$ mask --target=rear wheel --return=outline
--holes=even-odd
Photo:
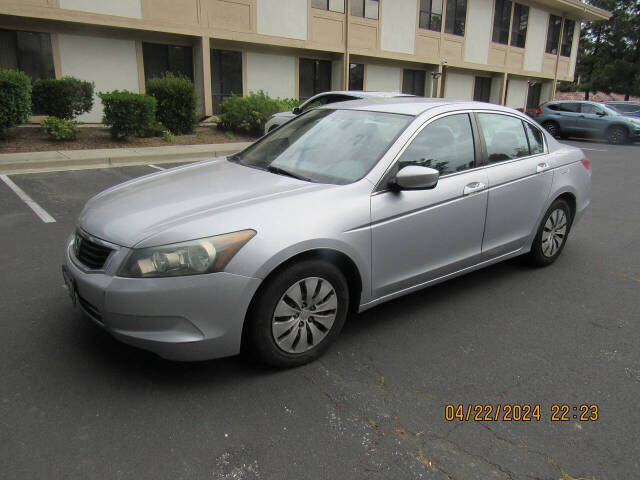
[[[555,122],[551,121],[547,121],[547,122],[542,123],[543,128],[545,128],[553,137],[558,138],[560,135],[560,130],[559,125]]]
[[[628,133],[625,127],[619,126],[613,126],[608,129],[606,135],[607,141],[612,144],[618,144],[616,145],[624,144],[628,143]]]
[[[247,328],[247,346],[262,362],[279,367],[293,367],[310,362],[322,355],[339,334],[347,315],[349,303],[348,286],[344,276],[338,268],[332,264],[317,260],[307,260],[287,267],[269,279],[259,293],[249,314]]]
[[[561,253],[565,245],[571,226],[573,215],[572,209],[564,199],[557,199],[552,204],[547,211],[544,216],[532,245],[530,253],[530,259],[535,266],[545,266],[549,265],[555,261]]]

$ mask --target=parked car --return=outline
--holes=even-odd
[[[623,115],[635,117],[640,117],[640,102],[626,101],[608,101],[603,103],[619,113]]]
[[[320,356],[337,337],[349,312],[363,311],[381,303],[509,258],[526,254],[535,266],[552,264],[563,251],[571,229],[590,203],[591,166],[581,150],[558,142],[525,115],[510,108],[476,102],[454,102],[441,99],[397,98],[360,100],[328,105],[307,111],[237,154],[172,169],[131,180],[102,192],[87,202],[66,245],[63,274],[72,299],[95,323],[125,343],[147,349],[169,359],[200,360],[237,354],[243,348],[269,364],[285,367],[303,364]]]
[[[311,109],[321,106],[339,102],[369,98],[389,98],[411,96],[411,95],[398,92],[382,92],[350,91],[329,91],[315,95],[304,102],[298,107],[289,112],[280,112],[273,115],[266,121],[264,132],[265,134],[271,131],[299,115]]]
[[[535,120],[539,123],[550,133],[555,137],[565,138],[571,136],[602,138],[613,144],[624,144],[640,138],[640,119],[625,116],[608,106],[597,102],[585,101],[550,101],[539,106],[536,111]]]

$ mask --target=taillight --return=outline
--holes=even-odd
[[[586,158],[583,158],[581,161],[585,169],[589,171],[591,170],[591,167],[590,160]]]
[[[541,106],[538,106],[536,110],[536,114],[539,115],[543,114],[542,113]]]

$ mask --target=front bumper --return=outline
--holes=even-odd
[[[77,296],[77,305],[98,325],[122,342],[151,351],[167,359],[186,361],[205,360],[239,354],[244,320],[251,300],[260,283],[260,279],[223,272],[210,274],[179,277],[139,279],[116,277],[113,258],[108,261],[104,271],[86,271],[76,261],[69,241],[66,248],[65,265],[67,273],[74,283]],[[114,256],[121,259],[127,252],[118,251]]]

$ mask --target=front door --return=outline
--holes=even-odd
[[[581,107],[580,115],[576,118],[576,125],[577,129],[590,136],[595,136],[603,132],[605,128],[606,122],[605,118],[606,114],[605,110],[600,106],[588,103],[583,103]]]
[[[398,160],[393,172],[407,165],[421,165],[438,169],[442,175],[438,183],[433,189],[394,192],[387,190],[374,193],[371,198],[372,226],[372,276],[374,297],[378,298],[431,280],[476,263],[480,256],[487,203],[487,175],[483,169],[471,170],[476,166],[475,149],[470,117],[466,113],[445,116],[434,120],[421,130]]]

